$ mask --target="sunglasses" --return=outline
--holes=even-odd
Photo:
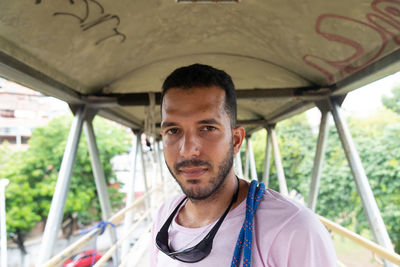
[[[178,205],[166,221],[158,233],[156,237],[156,245],[158,249],[168,256],[174,259],[184,262],[189,263],[193,263],[198,262],[202,260],[210,254],[212,248],[213,240],[217,232],[229,211],[233,204],[237,200],[239,189],[239,180],[237,177],[238,184],[237,188],[228,207],[218,221],[206,236],[196,245],[190,248],[184,249],[180,251],[174,251],[169,245],[169,239],[168,230],[171,223],[176,214],[183,203],[187,197],[184,198]]]

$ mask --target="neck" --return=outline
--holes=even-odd
[[[177,222],[181,225],[186,227],[195,228],[205,226],[219,219],[222,215],[229,205],[236,190],[238,185],[237,179],[232,169],[228,174],[225,180],[221,186],[217,189],[215,193],[206,199],[202,200],[197,200],[189,199],[187,203],[184,208],[180,211],[177,217]],[[237,200],[233,205],[232,208],[236,207],[240,200],[241,193],[239,189],[239,196]]]

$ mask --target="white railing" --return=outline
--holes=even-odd
[[[393,252],[339,225],[321,216],[317,215],[319,219],[327,228],[335,233],[347,238],[355,242],[361,246],[371,251],[376,256],[383,258],[400,266],[400,255]],[[97,228],[92,230],[63,251],[56,255],[42,266],[49,267],[60,266],[61,263],[78,252],[80,248],[81,248],[98,235],[101,229]],[[124,235],[104,253],[102,257],[94,266],[96,267],[100,267],[109,260],[117,249],[122,243],[126,242],[133,232],[140,226],[143,221],[147,219],[151,220],[151,210],[147,210],[143,215],[138,218],[128,231]],[[136,200],[130,205],[119,211],[108,220],[115,225],[119,225],[122,221],[126,213],[139,205],[156,193],[159,192],[156,196],[161,197],[163,194],[163,185],[161,184]],[[121,264],[118,266],[126,266],[126,259],[121,259]],[[150,223],[144,232],[148,234],[151,225]],[[136,246],[133,246],[127,255],[131,255]],[[346,266],[342,263],[338,262],[338,266]],[[158,201],[156,202],[160,203],[163,201]],[[167,193],[170,190],[166,190]]]
[[[400,266],[400,255],[390,250],[371,241],[345,228],[340,225],[333,222],[323,217],[318,215],[321,222],[330,230],[334,232],[355,242],[361,246],[369,250],[374,254],[387,260],[399,266]]]
[[[67,259],[79,252],[81,248],[98,235],[101,229],[100,228],[96,228],[86,234],[81,238],[71,245],[53,257],[42,266],[47,267],[52,267],[59,266]],[[129,238],[129,237],[140,225],[145,219],[151,219],[151,210],[147,210],[131,227],[128,231],[128,233],[124,233],[124,237],[118,240],[118,242],[111,246],[105,253],[95,266],[98,267],[102,266],[112,255],[117,248],[125,241]],[[163,191],[163,184],[156,187],[150,191],[134,201],[131,205],[124,208],[119,211],[108,220],[116,226],[119,225],[122,221],[126,213],[127,212],[133,209],[143,202],[148,199],[157,192],[161,192],[156,196],[161,196]],[[162,201],[158,201],[159,204]]]

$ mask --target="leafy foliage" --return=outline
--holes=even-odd
[[[290,119],[291,120],[286,120],[277,125],[276,130],[276,134],[278,137],[278,143],[280,150],[283,166],[285,171],[285,175],[288,188],[296,190],[304,195],[308,195],[308,187],[307,185],[311,175],[313,161],[314,145],[316,138],[313,134],[311,128],[308,124],[305,114],[301,114]],[[266,130],[262,130],[252,136],[253,147],[256,160],[256,166],[258,177],[262,177],[267,133]],[[269,182],[269,187],[275,190],[279,189],[274,161],[272,156],[270,166],[271,166]]]
[[[1,165],[0,176],[10,179],[6,192],[7,230],[10,235],[26,234],[41,220],[45,220],[49,211],[68,135],[71,122],[71,116],[64,116],[52,120],[47,126],[35,129],[29,142],[28,151],[12,153]],[[76,214],[81,223],[86,224],[100,218],[100,209],[85,138],[82,134],[77,153],[64,213],[65,218]],[[95,118],[94,124],[101,161],[107,182],[110,183],[115,177],[112,171],[110,159],[116,155],[128,151],[129,138],[126,132],[101,118]],[[116,208],[122,201],[122,194],[115,192],[115,188],[109,187],[112,205]]]
[[[385,107],[391,110],[392,110],[398,114],[400,114],[400,84],[397,86],[392,88],[391,92],[393,93],[393,97],[387,97],[383,96],[382,98],[382,102]]]
[[[400,120],[400,116],[390,110],[382,109],[373,116],[365,119],[355,118],[348,119],[348,123],[372,189],[392,240],[395,244],[396,252],[400,252]],[[355,184],[334,125],[330,125],[328,138],[320,185],[316,212],[345,226],[352,226],[359,233],[369,228]],[[294,189],[299,192],[306,198],[308,194],[316,143],[317,134],[312,132],[304,114],[282,122],[277,125],[276,129],[282,161],[289,190]],[[253,135],[252,139],[258,173],[258,177],[262,177],[266,138],[266,131],[262,130]],[[279,189],[277,181],[276,171],[272,160],[269,187],[275,190]]]
[[[363,161],[365,170],[378,205],[388,229],[390,237],[396,245],[396,250],[400,253],[400,155],[400,116],[395,116],[394,112],[384,110],[369,119],[357,120],[353,120],[349,123],[355,130],[353,134],[357,141],[357,146],[360,156]],[[368,225],[360,205],[355,208],[359,230],[366,229]],[[371,124],[369,130],[362,126],[369,121],[376,121]],[[378,121],[379,117],[382,120]]]

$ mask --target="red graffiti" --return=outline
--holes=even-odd
[[[318,17],[316,23],[316,32],[327,40],[349,46],[354,49],[353,53],[345,59],[337,60],[331,60],[314,55],[306,55],[302,57],[305,63],[316,69],[327,77],[330,83],[334,83],[334,73],[328,67],[337,69],[341,75],[351,73],[361,69],[374,62],[381,56],[390,39],[396,44],[400,46],[400,0],[374,0],[371,4],[371,9],[377,13],[370,12],[365,15],[368,22],[364,22],[359,20],[348,17],[335,14],[323,14]],[[327,32],[322,30],[322,24],[329,19],[341,20],[355,24],[362,28],[371,30],[377,33],[380,43],[377,49],[373,51],[365,51],[363,45],[358,41],[341,35],[336,33]]]

